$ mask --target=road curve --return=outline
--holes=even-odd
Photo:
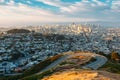
[[[38,74],[46,71],[51,69],[52,68],[53,68],[65,60],[68,59],[69,55],[65,55],[63,56],[52,63],[48,66],[44,68],[44,69],[37,73]]]
[[[90,68],[96,70],[100,67],[104,65],[108,60],[107,58],[101,55],[95,54],[91,55],[97,60],[95,61],[90,63],[82,67],[85,68]]]
[[[74,54],[70,55],[72,54],[67,54],[63,56],[57,60],[55,61],[45,68],[38,73],[36,74],[38,74],[51,69],[52,68],[56,67],[56,66],[65,60],[71,57],[80,55],[85,56],[90,56],[95,58],[97,60],[95,61],[90,63],[82,67],[82,68],[86,69],[85,68],[87,69],[90,68],[95,70],[102,66],[107,62],[107,58],[101,55],[93,53],[81,53],[79,54]]]
[[[82,68],[86,69],[90,68],[95,70],[102,66],[103,65],[107,62],[107,58],[101,55],[93,53],[88,53],[82,52],[84,53],[76,54],[67,54],[63,55],[63,56],[52,63],[39,72],[33,75],[36,75],[49,70],[57,66],[57,65],[71,57],[80,55],[83,56],[90,56],[95,58],[97,60],[95,61],[90,63],[82,67]]]

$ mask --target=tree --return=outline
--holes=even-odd
[[[111,54],[111,59],[114,60],[120,60],[120,56],[118,55],[119,54],[113,51]]]

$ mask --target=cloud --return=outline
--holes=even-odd
[[[77,21],[75,22],[82,21],[89,21],[94,20],[94,21],[97,19],[82,18],[72,18],[62,15],[58,15],[50,11],[49,11],[39,8],[31,7],[20,3],[18,4],[14,4],[14,6],[10,4],[2,6],[1,4],[0,7],[0,14],[1,12],[0,19],[0,25],[12,25],[25,24],[29,24],[27,25],[34,23],[32,24],[37,23],[46,22],[44,23],[51,22],[72,22]]]
[[[36,0],[36,2],[41,2],[47,5],[58,7],[59,8],[55,11],[48,8],[47,10],[47,7],[43,8],[44,6],[41,7],[40,3],[39,6],[30,6],[32,5],[33,1],[27,0],[27,3],[29,3],[29,4],[27,4],[20,2],[20,1],[16,3],[14,0],[9,0],[11,1],[6,2],[6,4],[2,5],[0,5],[0,25],[9,25],[26,24],[35,24],[45,22],[43,23],[52,22],[73,22],[90,21],[114,21],[120,21],[119,19],[120,13],[120,1],[118,0],[110,1],[112,0],[107,0],[104,2],[103,2],[99,0],[83,0],[72,3],[66,2],[62,2],[62,0]],[[0,2],[4,2],[4,0],[0,0]]]
[[[5,0],[0,0],[0,2],[5,2]]]
[[[97,0],[92,0],[92,2],[88,0],[82,0],[84,1],[74,3],[74,4],[61,8],[61,10],[65,11],[74,12],[88,11],[91,12],[89,11],[98,10],[103,10],[107,8],[108,10],[109,5],[106,3],[101,2]]]
[[[113,1],[112,4],[112,9],[117,12],[120,12],[120,0],[116,0],[118,1]]]
[[[64,6],[63,5],[63,3],[59,0],[36,0],[41,2],[43,3],[46,4],[53,6],[60,7]]]
[[[30,1],[25,1],[29,4],[32,4],[32,2]]]
[[[14,5],[15,4],[14,0],[11,0],[5,4],[9,5]]]
[[[95,5],[102,6],[106,6],[106,3],[102,2],[99,0],[91,0],[95,3],[97,4]]]
[[[119,14],[120,8],[120,3],[119,3],[120,1],[118,0],[119,1],[115,1],[111,3],[111,0],[107,0],[104,2],[103,2],[99,0],[81,0],[83,1],[76,2],[71,5],[64,7],[59,8],[61,9],[61,14],[68,15],[69,17],[73,17],[86,18],[92,18],[96,19],[100,21],[120,21],[119,19],[120,13]]]

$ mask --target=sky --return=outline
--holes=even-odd
[[[51,23],[68,22],[82,22],[99,21],[103,21],[116,22],[120,22],[120,0],[0,0],[0,26],[20,25],[33,25],[41,23]]]

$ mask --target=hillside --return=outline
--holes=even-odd
[[[7,33],[30,33],[30,31],[25,29],[10,29],[12,30],[8,30]]]
[[[57,72],[53,74],[50,76],[48,76],[42,79],[43,80],[119,80],[120,76],[119,74],[115,74],[104,71],[100,71],[86,70],[79,70],[81,69],[77,70],[71,70],[73,69],[64,71],[60,72]]]

